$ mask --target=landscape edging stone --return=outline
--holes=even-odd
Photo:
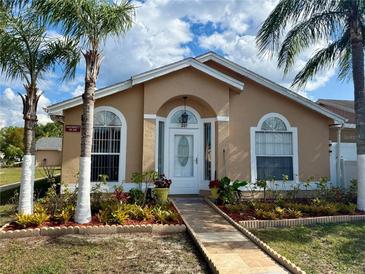
[[[256,244],[265,252],[276,261],[282,265],[286,268],[291,272],[295,274],[305,274],[306,272],[304,271],[285,257],[281,255],[249,231],[247,229],[236,222],[229,216],[218,207],[211,201],[205,197],[205,201],[223,217],[237,229],[242,233],[248,238]]]

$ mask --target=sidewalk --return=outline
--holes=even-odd
[[[217,268],[219,273],[263,273],[267,274],[286,273],[290,273],[283,267],[276,262],[216,212],[201,198],[173,198],[178,209],[187,223],[193,231],[197,238],[207,251],[207,254]]]

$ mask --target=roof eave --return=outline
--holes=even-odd
[[[97,90],[95,96],[96,99],[110,95],[127,89],[139,84],[153,79],[170,73],[187,67],[192,67],[201,71],[227,84],[235,89],[239,91],[243,91],[244,87],[244,83],[243,83],[208,66],[198,61],[193,58],[188,58],[183,60],[158,68],[133,76],[128,80],[118,84],[111,86],[106,87],[102,89]],[[51,114],[63,115],[63,110],[77,106],[82,104],[82,100],[81,95],[77,97],[73,98],[47,107],[47,113]]]
[[[265,86],[278,93],[288,97],[297,102],[304,105],[309,108],[315,111],[320,113],[325,116],[330,118],[339,123],[345,123],[348,119],[345,118],[324,108],[320,106],[308,99],[286,88],[247,69],[231,61],[221,57],[213,52],[210,52],[195,58],[199,61],[204,63],[205,62],[211,60],[220,64],[226,67]]]

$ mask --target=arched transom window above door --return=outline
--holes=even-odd
[[[180,109],[182,110],[178,110],[171,116],[170,121],[171,126],[177,127],[181,127],[182,120],[182,116],[185,112],[187,116],[187,126],[197,126],[198,124],[198,120],[196,116],[192,111],[188,110]]]
[[[285,117],[277,113],[268,113],[261,118],[257,127],[251,128],[251,176],[253,181],[258,179],[269,180],[282,180],[284,175],[291,181],[298,179],[294,177],[298,174],[297,132],[297,129],[291,126]]]
[[[110,182],[117,182],[124,179],[125,169],[126,141],[126,122],[124,116],[117,110],[111,107],[100,107],[95,109],[94,117],[93,136],[91,163],[91,181],[95,182],[100,180],[99,175],[107,175]]]

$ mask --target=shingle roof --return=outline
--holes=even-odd
[[[58,137],[43,137],[36,141],[36,150],[52,150],[61,151],[62,149],[62,138]]]
[[[338,114],[348,119],[347,123],[355,123],[355,118],[354,101],[352,100],[345,100],[325,99],[319,99],[318,101],[317,99],[317,104],[321,105],[321,106],[326,108],[333,112]]]

